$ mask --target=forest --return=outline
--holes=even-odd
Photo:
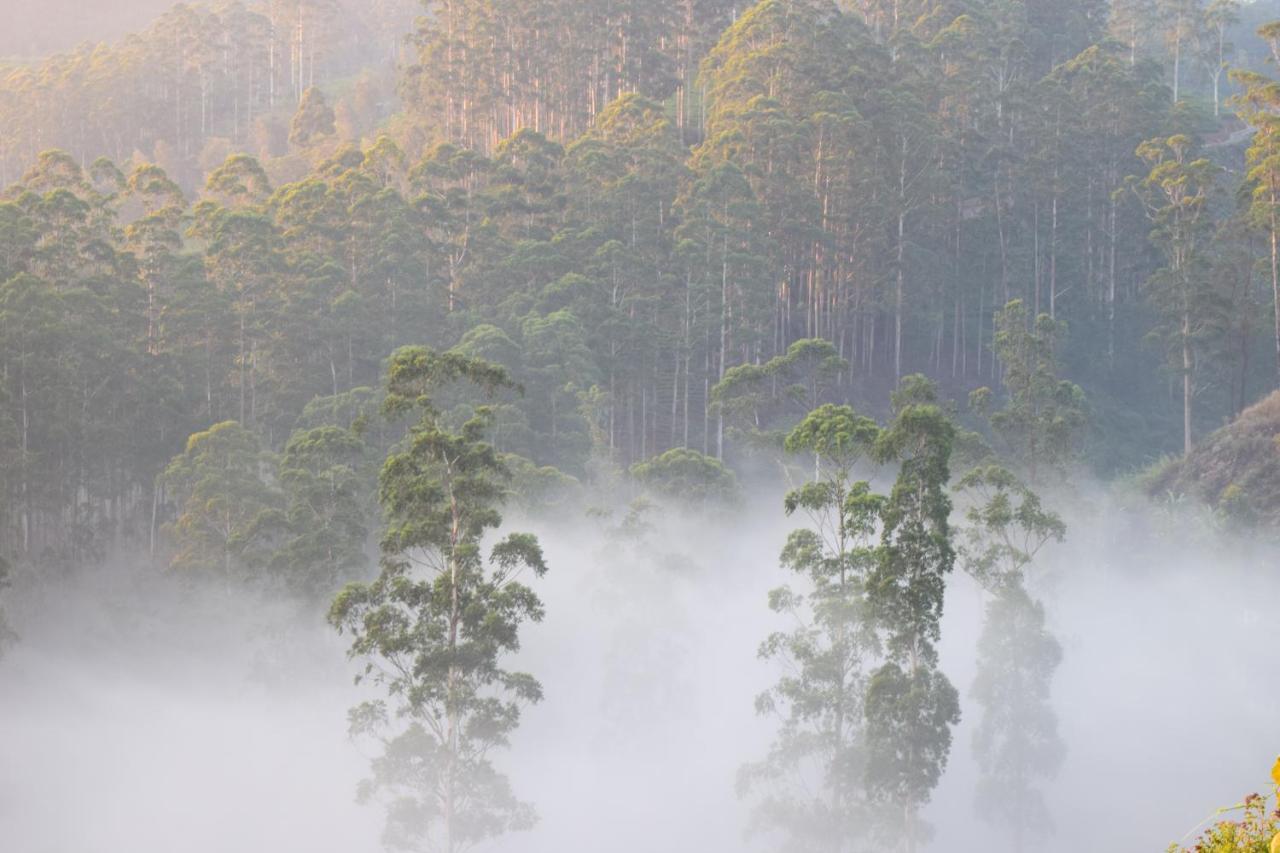
[[[205,3],[53,2],[46,11],[0,6],[0,243],[0,733],[0,833],[26,851],[130,850],[688,851],[1280,850],[1280,763],[1268,782],[1280,685],[1261,687],[1280,639],[1273,615],[1280,522],[1280,1],[1254,0],[234,0]]]

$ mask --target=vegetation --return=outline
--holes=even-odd
[[[1049,805],[1035,785],[1037,779],[1051,778],[1063,760],[1064,746],[1057,733],[1057,719],[1049,696],[1053,675],[1062,658],[1062,648],[1046,628],[1045,607],[1028,592],[1026,575],[1041,550],[1052,541],[1063,541],[1067,528],[1058,516],[1042,507],[1039,497],[1007,470],[995,465],[971,470],[957,486],[969,503],[962,556],[965,570],[979,582],[986,596],[986,613],[978,647],[978,673],[971,692],[983,712],[973,743],[981,772],[974,801],[981,817],[1009,829],[1015,852],[1033,848],[1029,840],[1053,828]]]
[[[351,656],[364,662],[362,677],[385,689],[388,698],[368,701],[350,712],[352,734],[376,737],[383,747],[361,792],[365,798],[386,794],[387,820],[384,841],[393,848],[456,852],[504,832],[529,828],[535,819],[531,807],[518,800],[489,758],[491,751],[506,744],[518,722],[520,705],[540,700],[542,687],[531,676],[502,668],[503,658],[518,650],[520,623],[541,620],[544,608],[532,589],[519,580],[523,571],[540,578],[548,570],[535,537],[514,533],[492,545],[487,560],[482,550],[485,533],[498,527],[507,470],[484,435],[493,421],[484,407],[456,431],[444,425],[432,399],[439,387],[462,378],[492,392],[509,383],[501,369],[478,360],[413,347],[396,352],[388,375],[387,413],[419,415],[404,443],[389,455],[380,475],[380,498],[386,520],[380,576],[371,583],[352,583],[334,599],[329,622],[351,639]]]
[[[771,751],[740,777],[761,829],[790,850],[918,849],[927,833],[920,816],[946,768],[962,699],[938,663],[946,592],[957,563],[981,585],[987,607],[975,687],[980,810],[1025,850],[1051,817],[1039,787],[1062,759],[1049,692],[1062,653],[1032,579],[1040,550],[1066,534],[1048,491],[1082,467],[1107,477],[1177,457],[1145,478],[1153,492],[1195,493],[1244,524],[1280,525],[1280,349],[1280,23],[1277,3],[1227,0],[862,0],[684,0],[378,0],[223,0],[175,6],[134,36],[0,67],[0,591],[8,580],[144,553],[171,572],[282,595],[313,614],[324,603],[380,697],[352,711],[352,729],[381,748],[363,792],[388,804],[387,844],[454,853],[534,821],[492,759],[542,688],[507,666],[543,606],[527,580],[547,571],[537,539],[501,529],[509,506],[538,521],[563,521],[591,502],[617,542],[644,548],[654,502],[718,509],[716,524],[732,517],[750,488],[791,476],[785,511],[808,519],[781,552],[792,582],[771,594],[771,610],[794,621],[764,642],[760,657],[786,671],[758,703],[780,725]]]
[[[875,423],[848,408],[827,405],[811,413],[787,438],[787,450],[814,455],[817,465],[816,480],[790,492],[785,501],[787,514],[805,513],[811,525],[792,532],[781,555],[782,565],[805,583],[800,592],[786,585],[771,592],[768,606],[798,626],[788,632],[775,633],[760,646],[760,658],[781,663],[787,674],[757,700],[757,712],[780,717],[780,732],[766,759],[741,770],[738,789],[756,799],[755,822],[757,830],[782,836],[784,850],[846,850],[868,841],[873,814],[863,775],[867,749],[865,710],[868,668],[879,646],[869,621],[867,584],[876,556],[874,537],[885,499],[873,493],[867,481],[853,481],[855,467],[869,455],[881,431]]]
[[[1280,848],[1280,812],[1277,812],[1271,796],[1251,794],[1240,804],[1231,808],[1221,809],[1211,820],[1226,812],[1241,811],[1240,820],[1225,820],[1215,824],[1196,840],[1193,847],[1187,848],[1175,843],[1168,848],[1169,853],[1256,853],[1272,853]],[[1271,774],[1275,789],[1274,798],[1280,802],[1280,759],[1278,759]]]
[[[1143,483],[1147,492],[1156,498],[1168,494],[1194,496],[1232,519],[1247,525],[1262,525],[1270,528],[1280,523],[1280,419],[1280,393],[1276,393],[1250,407],[1235,421],[1210,435],[1188,457],[1171,460],[1153,470]]]

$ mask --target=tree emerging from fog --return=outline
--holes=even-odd
[[[875,565],[868,578],[868,612],[883,646],[883,664],[872,674],[865,699],[869,748],[866,778],[872,800],[882,806],[888,840],[883,848],[915,852],[923,827],[918,812],[928,802],[945,769],[952,740],[951,730],[961,718],[958,693],[937,664],[946,579],[954,567],[955,557],[949,520],[952,506],[947,491],[955,426],[937,403],[935,387],[921,376],[905,377],[901,391],[894,394],[895,417],[876,444],[879,461],[898,464],[898,477],[882,511],[882,538]]]
[[[518,649],[520,624],[541,620],[544,608],[534,591],[519,580],[523,572],[543,576],[547,569],[537,539],[526,534],[511,534],[485,550],[485,535],[502,525],[498,509],[506,494],[507,469],[485,437],[493,421],[489,410],[481,406],[458,428],[451,427],[430,396],[443,385],[466,379],[490,393],[511,386],[505,372],[491,364],[456,354],[409,347],[394,355],[388,374],[386,411],[391,415],[418,414],[408,436],[387,458],[380,477],[380,499],[386,521],[380,574],[374,582],[351,584],[334,600],[329,621],[351,640],[350,656],[365,662],[361,677],[387,694],[357,706],[349,714],[353,735],[374,737],[382,748],[360,790],[362,798],[382,800],[388,809],[383,842],[390,848],[455,853],[506,832],[530,828],[536,820],[532,807],[521,801],[489,758],[495,749],[505,746],[518,724],[521,706],[540,700],[542,688],[533,677],[503,668],[503,659]]]
[[[854,481],[854,468],[869,453],[880,431],[875,422],[846,406],[825,405],[813,412],[787,436],[786,450],[816,457],[817,479],[791,492],[785,499],[786,514],[804,513],[811,526],[791,532],[780,562],[804,584],[800,590],[786,585],[770,592],[769,607],[795,623],[793,630],[772,634],[760,647],[761,658],[779,663],[787,673],[757,700],[757,711],[781,719],[780,731],[766,758],[740,771],[739,790],[755,799],[754,823],[758,830],[782,836],[787,851],[842,851],[856,849],[866,837],[868,806],[863,783],[865,760],[864,699],[867,663],[878,645],[867,618],[866,579],[875,561],[874,538],[884,498],[873,493],[867,481]]]
[[[1046,544],[1064,539],[1066,528],[1060,517],[1042,507],[1039,496],[1021,484],[1015,476],[1000,466],[981,466],[968,474],[959,482],[959,490],[971,503],[967,510],[963,566],[978,581],[986,595],[985,619],[978,647],[978,671],[971,692],[982,712],[973,742],[980,772],[974,800],[979,816],[1010,831],[1015,853],[1034,848],[1029,839],[1052,828],[1051,813],[1037,782],[1053,778],[1065,754],[1050,696],[1053,676],[1062,658],[1062,648],[1047,628],[1044,605],[1032,597],[1025,586],[1026,572]]]

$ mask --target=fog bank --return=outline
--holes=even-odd
[[[307,850],[355,853],[379,850],[380,812],[353,802],[367,760],[346,736],[345,709],[359,700],[341,640],[319,622],[257,597],[191,588],[137,567],[120,567],[88,580],[27,584],[13,614],[23,640],[0,664],[0,830],[6,849],[35,853],[143,853]],[[604,537],[595,521],[541,531],[552,572],[538,585],[547,605],[547,621],[527,629],[519,665],[541,678],[547,700],[528,710],[510,751],[498,756],[521,794],[540,809],[539,827],[490,846],[501,853],[585,851],[723,853],[769,847],[744,841],[747,810],[733,794],[736,770],[766,750],[775,722],[755,716],[752,699],[776,674],[754,654],[761,639],[781,626],[766,605],[767,591],[785,580],[775,558],[790,524],[775,501],[763,501],[715,524],[668,511],[645,541],[624,543]],[[1276,750],[1280,685],[1269,677],[1280,629],[1268,613],[1280,590],[1271,549],[1236,543],[1180,519],[1092,494],[1069,514],[1069,543],[1050,551],[1033,585],[1065,650],[1053,693],[1068,758],[1046,793],[1058,830],[1034,846],[1045,851],[1161,850],[1214,810],[1261,786]],[[977,711],[967,697],[983,607],[975,585],[957,572],[948,595],[942,666],[961,692],[965,718],[956,734],[951,763],[927,815],[937,831],[931,850],[1002,850],[1008,845],[973,816],[971,738]]]

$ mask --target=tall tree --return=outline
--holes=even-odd
[[[865,708],[869,748],[865,779],[874,801],[889,806],[890,847],[912,853],[918,848],[920,831],[919,809],[928,801],[945,768],[960,711],[957,691],[939,668],[937,654],[947,577],[956,562],[950,523],[951,503],[947,493],[955,428],[936,402],[936,390],[921,376],[906,377],[901,390],[895,394],[895,418],[876,442],[877,459],[899,465],[898,477],[882,511],[881,545],[868,579],[868,612],[883,646],[884,662],[869,679]]]
[[[1155,307],[1163,318],[1161,333],[1182,383],[1184,453],[1189,453],[1193,445],[1193,402],[1198,389],[1196,372],[1205,328],[1217,309],[1207,284],[1206,267],[1208,238],[1213,232],[1212,212],[1208,204],[1220,169],[1208,159],[1195,157],[1196,143],[1185,134],[1145,142],[1137,151],[1151,169],[1147,176],[1133,183],[1153,224],[1151,239],[1164,256],[1165,266],[1150,276],[1148,284]]]
[[[362,677],[387,690],[387,698],[364,703],[351,711],[352,733],[378,736],[384,748],[361,792],[366,797],[389,795],[385,842],[394,847],[454,853],[506,832],[531,827],[535,818],[531,807],[517,799],[505,777],[493,765],[489,754],[506,743],[519,722],[520,706],[541,699],[541,687],[533,677],[503,668],[503,659],[518,650],[521,623],[541,620],[544,608],[533,590],[519,580],[524,570],[541,577],[547,568],[535,537],[514,533],[493,544],[487,559],[482,550],[484,536],[500,526],[507,469],[484,437],[493,420],[485,407],[454,431],[436,406],[435,395],[451,383],[464,379],[491,393],[510,385],[505,372],[489,363],[459,355],[408,347],[397,352],[388,367],[386,412],[393,415],[418,414],[404,442],[389,455],[380,478],[380,500],[387,523],[383,534],[381,571],[375,582],[351,584],[336,597],[329,616],[334,627],[351,638],[350,656],[364,661]]]
[[[282,520],[286,538],[271,559],[271,567],[290,591],[313,600],[330,600],[343,583],[365,566],[369,534],[362,465],[367,448],[354,432],[333,425],[296,431],[289,440],[279,462],[277,476],[285,496],[285,506]]]
[[[208,572],[229,579],[248,579],[263,568],[270,555],[270,536],[279,506],[279,496],[264,478],[264,458],[256,436],[236,422],[223,422],[191,436],[183,453],[174,458],[162,476],[165,489],[178,506],[170,528],[176,548],[169,562],[174,570]]]
[[[1204,28],[1206,37],[1202,41],[1200,52],[1201,60],[1208,70],[1212,81],[1213,91],[1214,113],[1215,117],[1221,116],[1221,86],[1224,74],[1228,72],[1230,67],[1229,60],[1233,47],[1228,40],[1228,32],[1239,20],[1240,4],[1239,0],[1212,0],[1204,10]]]
[[[1066,527],[1058,516],[1042,507],[1039,497],[1000,466],[982,466],[968,473],[957,486],[960,494],[968,503],[961,557],[965,569],[981,586],[988,600],[978,650],[978,671],[971,691],[982,712],[973,742],[981,773],[974,799],[979,816],[1010,829],[1015,853],[1028,849],[1029,835],[1051,829],[1050,813],[1042,793],[1035,787],[1036,779],[1050,778],[1058,769],[1064,752],[1050,698],[1052,677],[1063,656],[1060,646],[1045,627],[1045,608],[1026,591],[1026,573],[1047,543],[1064,539]]]
[[[760,646],[760,658],[779,663],[788,673],[757,699],[757,712],[779,717],[780,729],[767,758],[740,771],[739,791],[757,796],[754,821],[759,830],[783,834],[785,851],[841,851],[861,849],[869,835],[871,808],[865,789],[867,665],[879,646],[869,618],[866,584],[875,562],[874,538],[884,498],[872,492],[867,482],[854,480],[856,467],[869,455],[881,431],[874,422],[845,406],[825,405],[811,412],[787,437],[786,450],[815,457],[815,479],[788,494],[785,505],[788,516],[801,512],[811,520],[809,526],[791,533],[781,555],[782,566],[796,575],[804,587],[783,586],[769,593],[770,609],[795,621],[797,628],[773,634]]]
[[[1045,468],[1060,472],[1079,455],[1081,437],[1087,418],[1083,391],[1073,383],[1059,378],[1058,353],[1064,333],[1063,325],[1044,314],[1030,321],[1025,305],[1019,300],[1013,300],[995,316],[994,350],[1004,369],[1002,379],[1009,398],[1001,410],[990,413],[991,426],[1003,441],[1017,463],[1026,469],[1030,482],[1034,487]],[[983,412],[988,408],[991,391],[984,388],[973,393],[970,404]]]
[[[1251,216],[1265,231],[1269,247],[1269,268],[1273,307],[1274,339],[1277,375],[1277,384],[1280,384],[1280,273],[1280,113],[1280,83],[1256,72],[1236,70],[1231,77],[1245,88],[1236,100],[1241,115],[1255,130],[1246,156],[1249,169],[1247,177],[1252,195]],[[1260,34],[1271,46],[1273,62],[1280,64],[1280,21],[1261,27]]]

